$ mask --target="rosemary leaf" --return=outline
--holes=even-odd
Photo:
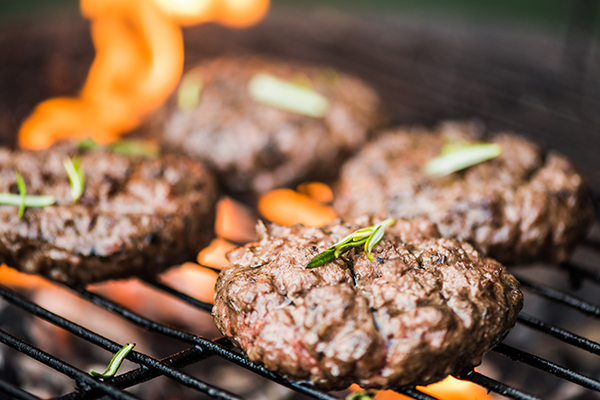
[[[249,82],[248,89],[250,96],[255,100],[261,103],[280,109],[293,112],[311,117],[320,118],[325,116],[330,106],[329,102],[323,95],[304,85],[280,79],[274,76],[264,73],[258,73],[251,78]]]
[[[494,158],[499,156],[502,150],[500,145],[495,143],[470,143],[458,146],[454,144],[449,147],[445,146],[442,150],[440,156],[428,162],[424,169],[425,174],[431,176],[444,176]]]
[[[90,370],[90,374],[95,377],[103,379],[111,377],[115,375],[118,369],[127,355],[133,348],[135,345],[135,343],[131,344],[128,344],[120,349],[113,357],[110,362],[105,371],[102,373],[97,372],[93,370]]]
[[[179,86],[177,93],[177,102],[178,108],[182,111],[190,111],[196,108],[200,99],[200,94],[204,85],[204,81],[202,76],[198,70],[191,70],[184,75]]]
[[[80,158],[76,156],[73,160],[69,157],[67,157],[63,160],[63,164],[66,171],[69,177],[71,185],[71,193],[74,201],[76,203],[83,193],[84,187],[85,176],[83,168],[81,166],[81,162]]]
[[[156,157],[160,154],[160,149],[159,145],[153,142],[141,140],[130,140],[125,139],[121,140],[118,140],[106,146],[112,152],[130,155],[139,156],[137,155],[143,156]]]
[[[17,185],[19,190],[20,198],[20,203],[19,205],[18,216],[21,220],[24,214],[26,197],[26,186],[21,174],[16,170],[15,171],[15,176]]]
[[[364,248],[369,260],[373,260],[371,253],[372,248],[383,238],[385,228],[395,224],[395,219],[389,218],[377,224],[366,228],[360,229],[349,235],[312,259],[304,266],[309,269],[316,268],[322,266],[343,254],[351,250],[353,247],[365,245]]]
[[[33,207],[43,207],[53,205],[56,201],[54,196],[48,195],[42,195],[38,196],[30,195],[25,197],[24,206],[32,208]],[[24,203],[21,194],[4,193],[0,193],[0,205],[6,205],[19,206]]]
[[[377,394],[377,391],[373,390],[364,390],[360,391],[354,392],[346,396],[345,400],[373,400]]]

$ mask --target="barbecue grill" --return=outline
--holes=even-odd
[[[589,179],[596,194],[596,206],[600,205],[600,160],[597,155],[600,127],[600,75],[592,73],[600,67],[600,54],[594,44],[590,32],[594,24],[598,0],[573,0],[573,13],[567,34],[563,36],[509,33],[478,27],[460,30],[423,21],[411,21],[379,16],[356,18],[335,12],[324,13],[274,12],[265,22],[244,32],[233,31],[210,24],[186,30],[187,64],[224,52],[258,52],[296,59],[330,64],[359,75],[379,88],[395,122],[426,124],[449,118],[480,118],[493,129],[511,129],[558,149],[575,160]],[[582,372],[580,366],[551,361],[530,342],[548,340],[600,356],[600,342],[558,327],[573,320],[575,315],[594,321],[600,317],[600,305],[594,304],[594,285],[600,285],[600,235],[597,222],[591,234],[578,248],[572,261],[559,265],[514,269],[524,289],[526,308],[520,315],[516,329],[483,360],[492,358],[507,371],[526,365],[538,372],[548,375],[555,384],[570,382],[586,389],[584,398],[600,398],[600,376]],[[249,371],[310,398],[333,400],[344,396],[320,391],[303,382],[291,381],[250,362],[224,338],[212,340],[146,317],[86,287],[68,286],[67,290],[155,336],[180,343],[183,349],[161,358],[133,350],[126,358],[139,367],[101,382],[79,368],[33,345],[0,323],[0,342],[72,379],[73,390],[59,399],[94,399],[104,397],[129,400],[139,398],[124,389],[163,377],[212,398],[239,399],[238,395],[187,372],[185,367],[216,359]],[[28,22],[0,32],[0,53],[6,57],[7,72],[0,74],[0,91],[9,95],[0,105],[0,138],[11,144],[19,121],[27,112],[12,109],[11,99],[22,98],[20,82],[37,82],[50,53],[55,49],[84,73],[81,63],[91,60],[92,51],[86,24],[72,21],[66,27]],[[115,354],[124,344],[109,339],[37,304],[26,291],[15,291],[0,284],[0,296],[22,314],[44,320],[99,348]],[[498,380],[474,370],[465,370],[457,376],[510,399],[540,399],[534,387],[513,384],[509,373],[499,373]],[[150,288],[210,314],[212,305],[190,296],[161,281],[161,277],[141,282]],[[0,380],[0,398],[33,399],[40,398],[3,376]],[[394,389],[410,398],[425,400],[436,399],[413,386],[404,386]],[[46,83],[25,100],[32,106],[50,93]],[[63,37],[76,43],[72,49],[56,46]],[[30,49],[26,56],[18,56],[14,43],[19,43],[19,55],[23,47]],[[11,73],[28,66],[15,82]],[[68,87],[76,88],[80,82],[76,73]],[[532,333],[536,338],[521,346],[521,340]],[[7,120],[8,113],[18,116]]]

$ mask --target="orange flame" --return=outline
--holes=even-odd
[[[416,388],[420,391],[436,398],[447,400],[493,400],[494,397],[488,393],[486,389],[472,382],[456,379],[450,375],[441,381],[427,386],[417,386]],[[377,391],[377,393],[373,400],[409,400],[410,398],[391,390]],[[353,391],[359,391],[363,389],[354,383],[349,389]]]
[[[89,137],[102,144],[115,140],[119,135],[136,127],[148,113],[160,106],[177,85],[182,72],[184,55],[182,34],[179,26],[208,21],[216,21],[234,27],[244,27],[256,22],[263,17],[269,6],[268,0],[81,0],[82,13],[91,20],[92,36],[96,50],[96,57],[80,95],[76,98],[56,98],[48,100],[38,105],[31,116],[24,122],[19,133],[19,143],[21,147],[38,149],[45,148],[60,138],[82,138]]]

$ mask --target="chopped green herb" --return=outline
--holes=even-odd
[[[155,157],[159,155],[160,151],[160,147],[155,143],[149,141],[125,139],[116,141],[105,146],[101,145],[88,138],[77,143],[78,148],[85,150],[92,150],[104,148],[112,152],[130,155],[137,155]]]
[[[364,249],[369,260],[374,260],[371,251],[373,248],[382,238],[386,228],[394,224],[396,219],[388,218],[378,224],[365,228],[356,231],[343,239],[323,252],[311,259],[305,266],[308,269],[316,268],[322,266],[350,250],[354,247],[364,245]]]
[[[0,204],[5,205],[19,206],[18,216],[20,220],[23,217],[25,208],[28,207],[43,207],[51,205],[55,203],[55,199],[54,196],[26,196],[26,186],[21,174],[17,171],[15,171],[15,175],[17,186],[19,190],[19,194],[5,193],[0,193]]]
[[[178,106],[181,111],[191,111],[198,105],[204,82],[202,76],[198,70],[192,70],[185,74],[181,81],[177,94],[177,102]]]
[[[451,143],[445,144],[442,148],[441,154],[437,157],[426,164],[424,170],[425,174],[431,176],[444,176],[452,173],[494,158],[499,156],[502,152],[501,145],[494,143],[472,143],[466,142],[461,144]]]
[[[26,186],[21,174],[16,170],[15,171],[15,176],[17,185],[19,190],[21,201],[19,207],[18,216],[20,220],[23,217],[25,208],[26,192]]]
[[[42,207],[53,205],[56,201],[54,196],[48,195],[42,195],[38,196],[30,195],[25,197],[24,203],[25,207],[33,208],[37,208]],[[0,204],[3,205],[21,206],[23,202],[22,196],[20,194],[4,193],[0,193]]]
[[[105,371],[102,373],[97,372],[93,370],[90,370],[90,374],[95,377],[103,379],[111,377],[115,375],[120,366],[127,355],[134,347],[135,343],[131,344],[128,344],[120,349],[113,357]]]
[[[364,390],[360,391],[354,392],[346,396],[345,400],[373,400],[377,394],[377,391],[373,390]]]
[[[74,202],[77,202],[83,193],[85,180],[85,176],[83,168],[81,166],[81,161],[79,157],[74,157],[73,160],[69,157],[66,157],[63,161],[64,167],[69,177],[71,185],[71,192]]]
[[[250,80],[248,87],[249,92],[252,98],[257,101],[270,106],[308,116],[318,118],[325,116],[330,106],[329,102],[324,96],[305,85],[283,80],[265,73],[260,73],[253,76]]]
[[[138,140],[123,140],[119,140],[106,146],[112,152],[130,155],[136,155],[154,157],[158,156],[160,152],[160,147],[156,143],[148,141]]]

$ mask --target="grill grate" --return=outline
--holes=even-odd
[[[135,351],[129,353],[126,358],[140,367],[105,381],[99,381],[83,371],[0,329],[0,342],[42,363],[74,380],[74,391],[58,398],[61,399],[96,399],[106,396],[116,399],[128,400],[138,398],[124,389],[147,381],[160,376],[165,376],[181,384],[214,398],[226,400],[241,399],[236,395],[183,372],[179,369],[212,357],[219,357],[307,396],[322,400],[334,400],[340,398],[315,389],[307,383],[290,381],[249,361],[235,349],[227,339],[210,340],[147,318],[105,297],[79,286],[67,287],[84,299],[110,311],[150,332],[176,339],[191,346],[182,351],[159,360],[146,354]],[[21,309],[97,346],[114,353],[123,346],[42,307],[10,289],[0,286],[0,296],[7,302]],[[550,361],[501,342],[493,351],[517,362],[523,363],[589,389],[600,392],[600,381],[586,376]],[[517,323],[594,354],[600,356],[600,344],[591,340],[545,322],[522,311]],[[590,317],[596,318],[600,317],[600,307],[547,286],[521,277],[520,281],[527,294],[540,296],[578,311]],[[459,378],[473,382],[492,392],[514,399],[538,399],[540,398],[469,369],[458,375]],[[177,290],[169,285],[153,280],[144,280],[145,284],[206,312],[210,312],[212,306]],[[596,284],[600,283],[598,274],[573,264],[556,266],[561,273],[577,277],[573,281],[585,280]],[[0,380],[0,390],[16,399],[30,400],[39,398],[4,380]],[[396,391],[414,399],[431,400],[435,398],[412,387],[398,387]]]
[[[466,56],[453,65],[462,72],[454,76],[456,86],[474,92],[484,86],[495,102],[488,110],[478,102],[456,93],[427,85],[413,71],[443,83],[449,74],[441,63],[416,54],[413,60],[402,53],[401,42],[377,42],[378,50],[374,52],[372,43],[357,40],[329,41],[323,33],[311,37],[308,30],[302,33],[307,40],[299,44],[294,30],[280,32],[282,37],[271,35],[278,23],[263,28],[257,27],[247,43],[220,33],[224,41],[238,42],[260,51],[333,64],[369,78],[388,94],[388,103],[400,110],[396,118],[403,122],[435,120],[449,116],[458,117],[478,115],[537,136],[558,147],[560,135],[575,129],[592,132],[597,130],[597,120],[579,119],[563,108],[526,105],[522,107],[531,118],[502,109],[497,106],[517,104],[512,93],[506,90],[506,82],[524,86],[543,87],[536,92],[548,93],[548,98],[565,98],[575,104],[584,98],[596,107],[599,97],[583,93],[583,84],[587,75],[585,59],[592,52],[589,34],[598,4],[598,0],[573,0],[573,19],[564,54],[565,78],[576,77],[579,81],[561,85],[543,85],[553,80],[519,80],[513,77],[527,71],[527,63],[519,64],[516,72],[491,58],[472,61]],[[185,367],[216,357],[312,398],[323,400],[337,400],[339,396],[317,390],[303,382],[293,382],[250,362],[224,338],[212,340],[169,326],[141,315],[83,287],[66,287],[83,299],[117,315],[122,319],[159,336],[173,339],[189,347],[161,359],[136,351],[131,351],[126,358],[140,367],[101,382],[80,369],[51,355],[0,328],[0,342],[64,375],[73,379],[73,391],[56,399],[97,399],[107,396],[117,399],[138,399],[126,389],[160,377],[165,377],[193,390],[218,399],[241,399],[237,395],[184,372]],[[115,353],[122,345],[46,309],[19,293],[0,285],[0,297],[29,315],[42,319],[102,349]],[[600,381],[504,342],[493,350],[511,363],[525,364],[554,376],[600,393]],[[600,318],[600,306],[525,277],[519,276],[527,299],[536,296],[594,319]],[[553,325],[522,311],[518,318],[518,324],[553,339],[600,356],[600,343]],[[473,370],[468,370],[458,374],[459,378],[470,381],[490,391],[509,398],[531,400],[539,397]],[[572,262],[555,266],[554,270],[566,277],[575,289],[586,283],[600,285],[600,274]],[[143,280],[145,285],[205,312],[210,312],[212,306],[159,281]],[[15,399],[33,400],[40,398],[0,377],[0,399],[3,393]],[[397,392],[417,400],[437,400],[413,386],[395,388]],[[589,239],[580,246],[589,249],[600,259],[600,243]],[[546,126],[535,120],[536,116],[541,120],[557,121]],[[188,36],[192,46],[207,50]],[[422,50],[426,57],[428,49],[426,40]],[[192,53],[187,62],[193,62],[195,57]],[[450,111],[439,111],[449,104]],[[596,194],[596,202],[600,204],[600,195]]]

